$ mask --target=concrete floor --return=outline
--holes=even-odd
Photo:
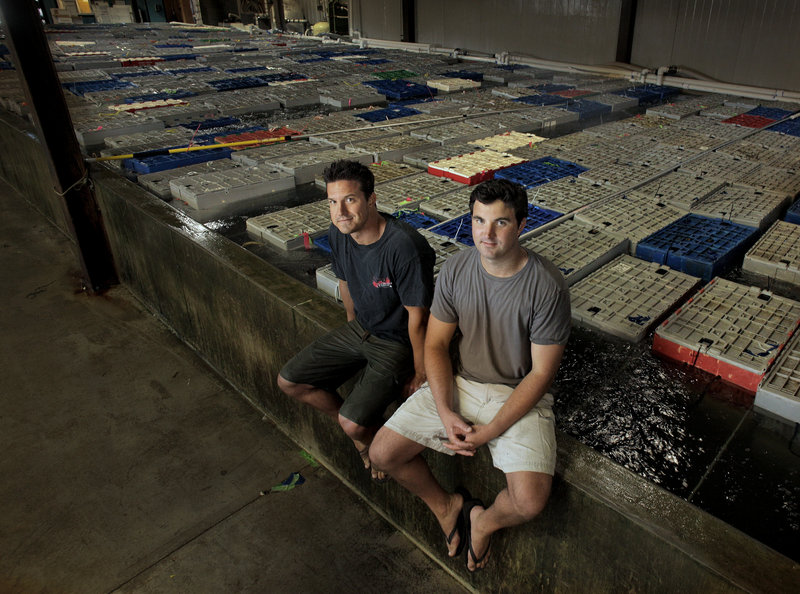
[[[116,287],[100,298],[81,293],[72,244],[7,186],[0,181],[0,293],[0,359],[4,375],[0,399],[0,592],[275,592],[464,592],[464,588],[325,470],[303,456],[301,450],[261,416],[137,302],[124,287]],[[306,482],[288,491],[269,492],[296,471]]]

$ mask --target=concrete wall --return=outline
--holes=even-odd
[[[800,91],[800,71],[797,67],[797,57],[800,52],[800,37],[796,34],[800,21],[800,3],[796,0],[777,0],[757,2],[750,0],[729,0],[722,2],[710,0],[638,0],[632,57],[633,63],[653,68],[665,65],[675,65],[695,70],[715,79],[727,82]]]
[[[382,0],[372,1],[350,0],[350,27],[351,33],[360,32],[361,37],[366,37],[394,41],[401,41],[403,29],[402,16],[402,0]]]
[[[248,251],[200,225],[112,171],[98,165],[91,169],[120,278],[136,295],[258,408],[279,426],[417,542],[421,548],[479,591],[608,592],[630,591],[753,592],[795,591],[800,575],[800,567],[707,514],[615,464],[566,435],[559,434],[559,462],[551,501],[538,520],[505,532],[494,543],[492,569],[474,576],[468,575],[461,560],[446,560],[440,531],[426,507],[392,482],[380,486],[369,479],[348,440],[332,421],[286,398],[275,388],[274,377],[285,360],[309,340],[343,321],[343,310],[321,294],[292,279]],[[462,483],[476,495],[489,500],[505,485],[503,475],[493,467],[485,451],[472,460],[435,454],[428,456],[433,470],[448,489]],[[0,127],[2,173],[11,172],[29,197],[43,190],[35,175],[25,175],[29,156],[36,154],[36,142],[22,133],[10,143],[11,127]]]

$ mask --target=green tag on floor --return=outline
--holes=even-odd
[[[305,479],[300,473],[294,472],[281,483],[278,485],[274,486],[269,490],[272,492],[278,492],[287,491],[291,490],[297,486],[302,485],[305,481]]]

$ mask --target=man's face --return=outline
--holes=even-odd
[[[341,180],[327,184],[327,194],[329,202],[331,221],[343,234],[349,234],[356,233],[364,228],[368,220],[369,210],[375,201],[374,192],[370,197],[365,196],[358,182],[349,180]]]
[[[525,224],[524,218],[518,225],[512,208],[500,200],[496,200],[488,205],[475,201],[472,214],[472,234],[475,245],[483,258],[490,260],[501,260],[507,255],[514,252],[518,245],[518,238]]]

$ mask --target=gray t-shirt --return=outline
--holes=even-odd
[[[522,270],[508,278],[494,277],[484,270],[477,248],[460,252],[446,261],[438,277],[431,312],[438,320],[448,323],[457,323],[462,336],[459,345],[460,365],[459,374],[474,381],[515,386],[532,370],[531,345],[565,344],[569,337],[571,322],[569,291],[562,275],[552,263],[528,249],[528,261]]]

